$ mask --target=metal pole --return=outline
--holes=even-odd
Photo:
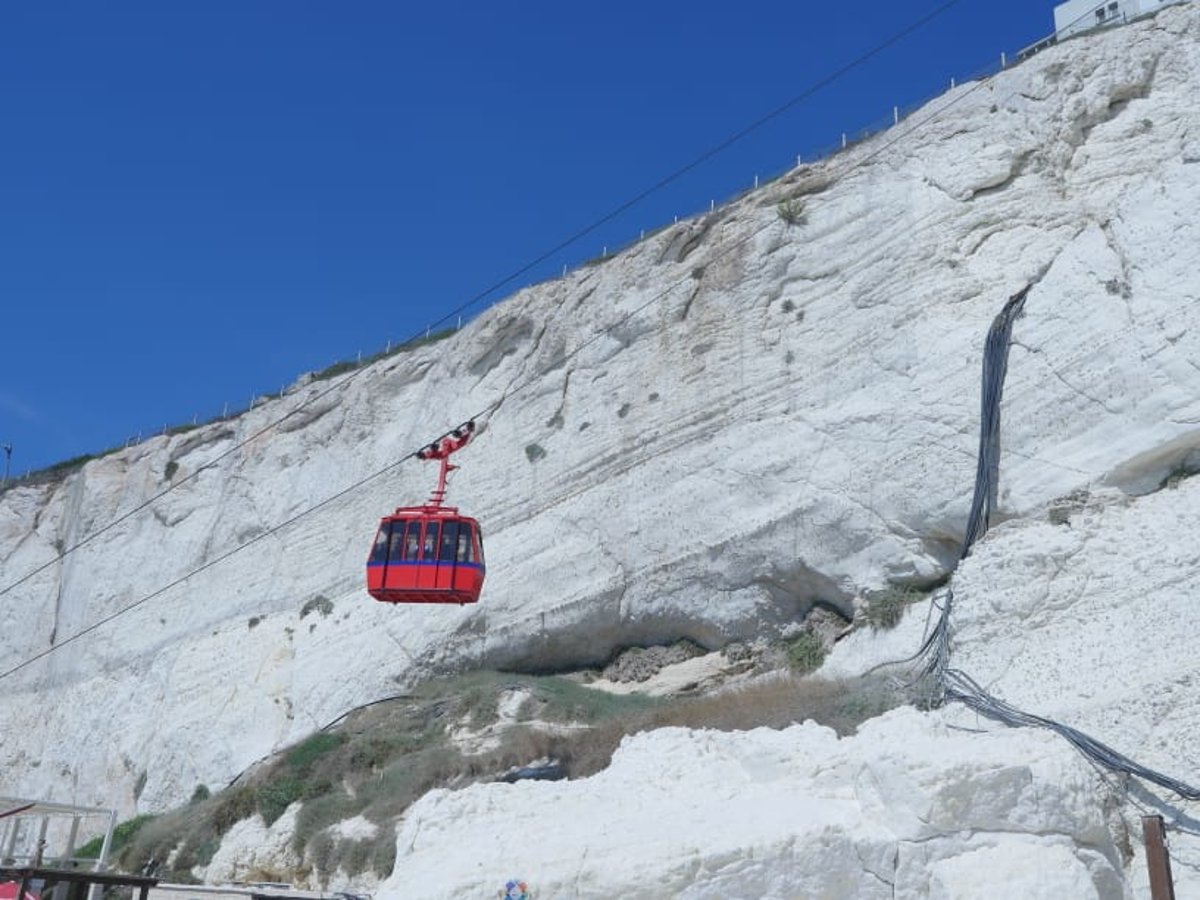
[[[65,857],[73,860],[75,853],[81,817],[77,815],[72,818],[72,823],[68,838]]]
[[[1143,833],[1152,900],[1175,900],[1175,895],[1168,851],[1166,846],[1164,824],[1162,815],[1142,816]]]
[[[108,856],[117,822],[117,815],[116,810],[111,810],[109,816],[109,823],[105,833],[100,852],[96,860],[94,871],[99,872],[107,869],[107,864]],[[89,891],[89,896],[94,892]]]
[[[900,119],[899,114],[899,110],[898,106],[893,106],[893,112],[894,124],[898,124]]]
[[[0,482],[0,486],[7,483],[10,468],[12,449],[11,443],[6,443],[0,446],[0,447],[5,453],[5,465],[3,478]]]
[[[19,834],[24,819],[18,818],[14,818],[12,821],[12,829],[8,836],[8,844],[4,855],[7,858],[15,858],[15,851]],[[19,812],[30,807],[23,807],[14,812]],[[10,811],[10,815],[15,814]]]
[[[49,823],[49,815],[44,815],[42,819],[35,850],[35,854],[33,864],[34,868],[40,868],[43,863],[44,853],[47,841],[46,839]]]

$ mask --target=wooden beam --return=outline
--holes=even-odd
[[[1176,900],[1168,852],[1165,839],[1165,829],[1162,815],[1142,816],[1144,839],[1152,900]]]

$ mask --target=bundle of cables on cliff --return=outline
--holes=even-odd
[[[966,673],[951,666],[952,611],[954,598],[952,586],[947,585],[935,600],[936,619],[928,626],[920,648],[914,656],[882,665],[917,664],[907,679],[896,679],[921,705],[933,709],[955,700],[982,716],[1010,726],[1046,728],[1062,736],[1090,761],[1107,771],[1136,777],[1166,789],[1187,800],[1200,800],[1200,789],[1142,765],[1092,737],[1066,724],[1021,710],[988,692]],[[993,321],[988,333],[983,355],[980,436],[974,493],[958,561],[966,559],[976,542],[986,534],[991,515],[997,506],[1000,456],[1000,408],[1014,323],[1023,313],[1025,301],[1033,285],[1029,285],[1011,297]]]

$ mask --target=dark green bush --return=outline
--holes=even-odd
[[[256,808],[262,817],[267,826],[272,825],[290,805],[303,797],[305,785],[301,779],[293,777],[282,777],[260,785],[255,793]]]
[[[346,741],[346,735],[336,733],[318,732],[305,740],[288,751],[286,758],[288,765],[299,773],[304,774],[308,773],[316,761],[325,755],[342,746]]]

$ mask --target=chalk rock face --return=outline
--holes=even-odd
[[[433,791],[411,808],[398,835],[397,861],[392,877],[378,888],[382,895],[404,897],[417,886],[430,899],[490,895],[513,876],[527,881],[537,896],[593,898],[853,897],[884,898],[1019,896],[1023,898],[1123,898],[1120,853],[1106,824],[1105,789],[1092,770],[1063,743],[1041,733],[1015,730],[989,736],[948,729],[935,717],[905,709],[886,714],[846,740],[811,722],[779,731],[763,729],[737,734],[669,728],[625,739],[610,768],[585,781],[480,785],[457,791]]]
[[[1200,553],[1193,535],[1200,526],[1200,476],[1180,480],[1152,494],[1134,498],[1112,489],[1102,489],[1049,509],[1045,517],[1010,520],[988,533],[954,577],[952,663],[999,698],[1020,709],[1074,727],[1142,765],[1200,789],[1200,709],[1193,630],[1196,591],[1200,585]],[[1200,803],[1184,801],[1152,783],[1134,779],[1127,784],[1126,829],[1134,834],[1129,883],[1144,888],[1148,885],[1141,848],[1139,816],[1157,811],[1171,825],[1171,852],[1184,862],[1200,855],[1200,840],[1189,824],[1200,817]],[[822,673],[828,677],[846,676],[909,655],[920,642],[929,611],[927,602],[913,607],[896,630],[879,636],[860,630],[837,647]],[[1181,863],[1173,868],[1178,896],[1200,892],[1200,873]],[[952,705],[946,711],[947,722],[974,729],[1000,727]]]
[[[695,220],[678,223],[609,261],[520,292],[445,341],[395,355],[340,380],[305,382],[238,419],[151,441],[93,462],[57,486],[17,488],[0,495],[0,587],[0,623],[7,649],[0,705],[5,792],[153,810],[187,799],[198,782],[217,787],[261,757],[366,702],[434,673],[478,665],[536,669],[605,660],[619,646],[688,638],[706,647],[783,632],[817,603],[849,613],[856,594],[888,584],[929,585],[953,567],[974,477],[980,356],[988,324],[1010,294],[1032,283],[1009,362],[998,547],[1011,527],[1060,554],[1026,566],[1033,573],[1071,555],[1074,537],[1044,519],[1085,494],[1136,498],[1196,463],[1200,437],[1200,244],[1196,210],[1200,208],[1200,8],[1187,3],[1140,22],[1054,47],[986,82],[960,86],[885,134]],[[389,608],[368,599],[361,569],[379,515],[425,496],[435,473],[406,455],[476,414],[483,427],[451,486],[451,498],[484,523],[490,570],[481,605],[463,608]],[[1100,864],[1080,847],[1103,842],[1077,818],[1037,836],[1034,828],[949,850],[896,829],[896,801],[875,816],[830,802],[828,832],[869,863],[820,856],[829,884],[916,883],[935,896],[968,896],[974,861],[999,866],[1028,852],[1064,879],[1087,878],[1099,896],[1111,896]],[[1049,605],[1014,599],[1020,614],[994,608],[966,579],[1003,586],[1008,557],[989,564],[983,547],[964,573],[960,656],[1003,684],[1034,623],[1048,633],[1079,629],[1083,612],[1130,624],[1115,593],[1096,608],[1073,605],[1104,579],[1087,573]],[[1100,724],[1109,697],[1130,720],[1167,722],[1149,738],[1182,751],[1181,702],[1137,708],[1138,686],[1168,680],[1153,662],[1077,709]],[[1088,666],[1098,680],[1125,634],[1085,629],[1069,662],[1038,662],[1042,676],[1012,690],[1073,704],[1055,679]],[[1140,563],[1103,531],[1122,522],[1117,510],[1097,514],[1095,548],[1079,543],[1075,555],[1114,584]],[[800,855],[820,852],[820,839],[787,851],[747,813],[737,823],[747,833],[690,871],[717,872],[747,844]],[[1189,562],[1183,530],[1162,529],[1171,546],[1152,582],[1160,595]],[[980,736],[1012,766],[1025,764],[1024,737]],[[789,226],[775,209],[786,198],[804,202],[806,222]],[[656,740],[736,745],[740,738],[672,734]],[[912,638],[899,656],[916,648],[907,624],[872,645]],[[964,822],[975,809],[944,802]],[[877,742],[880,766],[895,742]],[[179,487],[141,509],[171,481]]]
[[[294,870],[302,861],[291,845],[300,804],[294,804],[268,827],[258,814],[235,824],[225,836],[209,864],[202,870],[207,881],[215,883],[226,883],[260,880],[276,873]]]

